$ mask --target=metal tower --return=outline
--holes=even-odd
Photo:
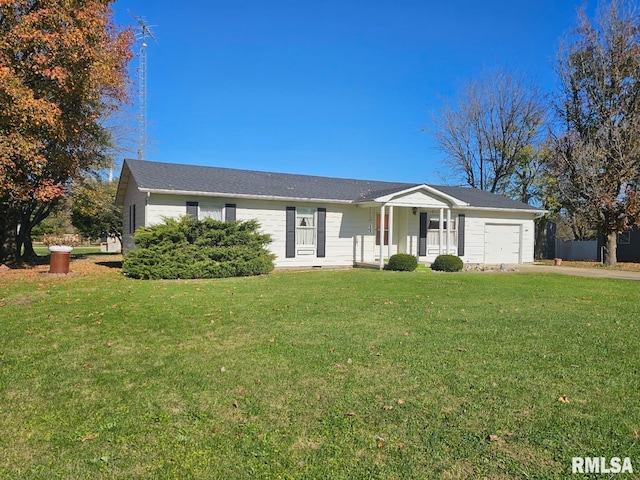
[[[147,143],[147,52],[147,38],[150,38],[157,42],[150,28],[142,18],[135,15],[129,10],[130,15],[134,18],[139,25],[139,30],[135,36],[141,40],[139,55],[139,64],[137,72],[138,80],[138,104],[139,108],[138,119],[139,136],[138,155],[138,160],[144,160],[145,156],[145,150]]]

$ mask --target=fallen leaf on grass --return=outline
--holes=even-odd
[[[400,399],[397,400],[397,404],[399,405],[403,405],[405,402],[404,400],[400,398]]]
[[[567,395],[563,395],[558,398],[558,400],[559,402],[564,403],[569,403],[569,399],[568,399]]]
[[[497,435],[490,434],[486,439],[490,441],[499,441],[500,439],[501,438]]]
[[[81,439],[81,442],[85,442],[93,440],[99,437],[98,436],[97,434],[91,434],[86,436]]]
[[[391,405],[385,405],[384,404],[383,409],[388,411],[393,410],[394,407]]]
[[[346,411],[344,415],[348,417],[351,417],[356,416],[356,413],[351,411]]]
[[[634,430],[634,438],[636,439],[640,439],[640,431],[636,430]]]

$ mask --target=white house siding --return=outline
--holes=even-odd
[[[373,234],[368,234],[369,216],[368,209],[356,207],[352,205],[311,203],[291,201],[287,202],[276,201],[238,200],[236,204],[236,214],[238,220],[257,219],[261,226],[263,232],[270,234],[273,242],[269,245],[269,250],[277,256],[275,263],[277,268],[341,266],[353,266],[355,258],[366,258],[361,261],[373,261],[371,257],[367,258],[367,249],[368,235],[373,239]],[[315,253],[308,255],[299,255],[297,248],[295,258],[286,258],[286,207],[307,208],[326,208],[326,255],[322,258],[317,257]]]
[[[151,194],[148,200],[147,211],[147,226],[161,223],[164,217],[177,218],[186,214],[186,201],[195,201],[201,204],[207,203],[220,204],[232,203],[236,205],[236,220],[256,219],[260,224],[262,232],[270,234],[273,242],[267,248],[276,255],[275,265],[280,268],[326,266],[352,266],[355,261],[373,262],[374,233],[369,233],[369,208],[363,208],[352,205],[278,201],[179,195],[165,195]],[[298,208],[311,208],[315,210],[320,207],[326,208],[326,256],[319,259],[314,253],[310,255],[298,255],[294,258],[286,258],[285,252],[286,244],[286,209],[289,205]]]
[[[273,241],[267,248],[276,255],[275,263],[278,268],[351,266],[356,262],[378,262],[380,250],[375,237],[376,214],[380,213],[379,207],[363,206],[332,203],[316,203],[293,201],[278,201],[205,196],[147,194],[138,191],[132,177],[128,185],[124,205],[124,249],[133,248],[133,241],[129,231],[129,205],[136,204],[136,227],[154,225],[162,222],[164,217],[177,218],[186,214],[186,201],[196,201],[202,204],[218,204],[223,206],[227,203],[236,204],[236,219],[241,220],[255,219],[260,223],[262,231],[271,235]],[[533,262],[534,238],[534,214],[522,213],[457,209],[452,209],[451,214],[452,221],[461,213],[465,214],[465,254],[461,257],[465,263],[485,263],[485,227],[487,223],[519,226],[521,234],[521,263]],[[286,207],[307,208],[326,208],[326,256],[319,259],[315,253],[286,259]],[[402,251],[414,255],[418,254],[419,228],[419,211],[426,212],[430,218],[439,218],[439,208],[418,208],[414,216],[411,207],[394,206],[393,217],[392,254]],[[438,254],[431,250],[428,255],[418,260],[427,262],[433,261]],[[383,257],[388,258],[388,245],[383,247]],[[449,252],[457,255],[457,248],[452,245]]]
[[[224,206],[225,203],[231,203],[216,198],[197,196],[179,195],[151,194],[148,201],[148,217],[147,226],[155,225],[163,222],[163,218],[179,218],[187,214],[187,202],[195,201],[200,204],[205,203],[219,203]]]
[[[449,204],[423,191],[415,191],[402,195],[398,196],[388,202],[387,205],[403,206],[429,208],[446,208]]]
[[[135,224],[133,230],[146,225],[146,193],[140,192],[133,178],[130,178],[127,188],[123,208],[123,251],[134,247],[133,234],[130,230],[130,213],[132,210],[131,206],[135,206]]]

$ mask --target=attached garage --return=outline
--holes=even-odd
[[[485,264],[492,264],[510,263],[517,264],[521,263],[521,225],[515,224],[485,224]]]

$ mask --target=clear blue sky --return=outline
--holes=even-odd
[[[183,0],[120,0],[114,4],[115,20],[118,25],[134,25],[128,9],[147,21],[159,43],[148,42],[148,160],[352,178],[433,183],[455,183],[441,163],[442,157],[431,134],[432,119],[443,99],[452,97],[465,82],[476,77],[485,68],[505,67],[530,74],[545,91],[553,91],[556,82],[552,67],[561,35],[575,25],[577,0],[384,0]],[[132,79],[138,61],[132,60]]]

